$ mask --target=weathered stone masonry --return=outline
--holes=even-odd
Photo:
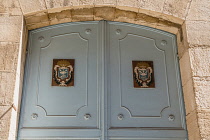
[[[186,111],[187,127],[190,140],[210,140],[210,63],[210,0],[122,0],[74,0],[70,1],[66,0],[0,0],[0,140],[12,140],[16,138],[18,111],[20,103],[24,66],[27,37],[27,30],[35,29],[41,27],[68,22],[99,20],[107,20],[125,22],[144,25],[173,33],[177,35],[177,41],[179,53],[181,74]]]

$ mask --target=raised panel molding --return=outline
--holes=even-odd
[[[40,47],[40,55],[39,59],[43,61],[38,62],[40,65],[39,70],[39,74],[38,86],[39,92],[37,92],[37,106],[44,110],[47,116],[65,116],[74,117],[78,114],[80,109],[84,107],[87,107],[88,99],[87,100],[88,94],[87,85],[88,77],[87,75],[88,71],[87,67],[88,61],[88,51],[89,47],[88,44],[88,40],[81,37],[79,33],[71,33],[69,34],[64,34],[60,35],[52,36],[50,42],[47,46]],[[47,75],[47,78],[45,73],[51,73],[52,63],[52,59],[70,59],[75,59],[76,63],[75,68],[75,86],[71,87],[54,87],[50,86],[51,80],[51,75]],[[72,102],[77,99],[73,99],[71,97],[77,98],[78,94],[82,94],[85,93],[81,99],[81,96],[78,98],[80,102]],[[83,79],[83,83],[78,83],[78,77],[82,74],[85,79]],[[61,101],[63,105],[61,106],[56,106],[60,108],[51,108]],[[73,54],[77,54],[79,52],[80,57],[83,56],[83,60]],[[71,106],[71,110],[64,110],[66,106]],[[85,87],[82,91],[78,90],[78,86]],[[76,41],[79,43],[73,46],[72,47],[71,43]],[[84,72],[82,73],[79,72],[79,69],[83,69]],[[70,99],[66,102],[62,102],[66,98]],[[59,96],[56,98],[52,98],[50,97]],[[49,86],[42,86],[46,84]],[[44,73],[43,70],[47,70]],[[46,102],[48,96],[48,102]],[[65,43],[66,39],[68,41]]]
[[[163,130],[169,129],[184,130],[185,128],[183,117],[181,115],[183,106],[180,100],[176,100],[180,94],[180,83],[179,84],[180,79],[177,79],[177,61],[175,57],[177,53],[176,46],[174,43],[175,36],[171,34],[143,26],[133,25],[125,23],[113,22],[108,22],[109,24],[110,57],[110,89],[110,96],[109,100],[111,105],[110,110],[110,114],[111,121],[109,125],[109,129],[115,131],[113,130],[138,129],[158,130],[165,129]],[[132,61],[152,61],[154,70],[155,88],[136,88],[133,86]]]
[[[131,118],[146,117],[156,117],[160,118],[161,117],[161,113],[167,108],[170,107],[170,101],[168,89],[168,83],[166,70],[165,55],[165,51],[161,49],[158,48],[155,43],[155,39],[139,35],[128,33],[126,36],[119,40],[118,45],[119,43],[119,49],[120,55],[119,53],[120,65],[119,69],[120,71],[120,87],[121,91],[120,96],[121,102],[120,100],[121,106],[122,108],[126,109],[129,113]],[[146,53],[148,52],[143,52],[147,49],[145,48],[151,48],[151,50],[156,50],[155,52],[161,56],[162,56],[162,60],[164,65],[163,70],[164,68],[165,75],[166,87],[164,93],[165,91],[165,96],[168,100],[168,101],[157,109],[156,107],[155,111],[156,111],[155,115],[144,114],[132,113],[133,112],[130,108],[129,110],[129,104],[123,103],[122,98],[122,92],[126,90],[124,85],[123,87],[122,82],[126,80],[121,78],[125,75],[122,74],[122,70],[126,68],[123,68],[122,65],[122,61],[123,63],[122,57],[126,56],[125,55],[125,52],[128,52],[129,54],[129,50],[132,50],[132,45],[123,46],[123,47],[129,48],[129,49],[123,52],[121,51],[123,51],[122,45],[120,45],[123,41],[127,42],[125,39],[129,37],[132,38],[137,37],[135,38],[140,38],[147,41],[151,42],[151,46],[143,46],[140,44],[138,45],[139,49],[141,49],[143,53],[139,53],[139,55],[141,55]],[[126,87],[127,88],[127,89],[132,87],[134,91],[138,94],[141,94],[145,92],[147,92],[147,94],[152,94],[151,92],[157,93],[159,91],[153,91],[158,88],[160,87],[153,88],[143,89],[134,88],[132,84],[132,75],[129,75],[129,83],[129,87]],[[155,62],[154,58],[141,58],[141,56],[129,56],[132,57],[132,60],[150,61],[151,60]],[[159,86],[159,83],[162,81],[158,81],[157,74],[157,69],[153,69],[155,74],[157,86]],[[126,67],[129,67],[131,70],[131,62],[130,65]],[[150,107],[149,103],[148,105],[145,104],[145,106],[146,106]],[[129,91],[127,94],[131,94]],[[132,71],[129,73],[132,74]],[[131,55],[134,53],[130,53]],[[125,58],[128,59],[130,58]],[[153,64],[156,65],[158,64]],[[127,97],[126,100],[128,99]],[[140,107],[139,110],[141,109]]]

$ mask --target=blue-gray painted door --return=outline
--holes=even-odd
[[[131,140],[129,139],[144,140],[148,140],[152,139],[161,140],[187,140],[185,121],[178,63],[177,55],[176,36],[162,31],[138,25],[117,22],[97,21],[94,22],[84,22],[60,24],[30,31],[27,60],[25,71],[24,88],[21,107],[21,111],[19,129],[19,139],[31,139],[35,138],[40,139],[90,139],[111,140],[118,139]],[[51,86],[53,59],[74,59],[74,86],[65,87],[63,86]],[[132,61],[149,61],[153,63],[153,82],[155,86],[147,88],[138,88],[134,87],[134,73],[132,65]]]

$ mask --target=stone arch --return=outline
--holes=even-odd
[[[68,22],[87,21],[92,21],[105,20],[122,22],[126,22],[136,24],[144,25],[177,34],[178,30],[180,30],[184,22],[184,20],[173,16],[153,11],[142,9],[122,6],[118,6],[116,7],[108,5],[106,5],[101,6],[81,6],[67,7],[57,8],[40,11],[35,12],[24,15],[25,21],[26,21],[26,25],[29,30],[56,24]]]

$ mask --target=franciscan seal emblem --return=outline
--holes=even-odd
[[[153,72],[154,71],[153,68],[153,62],[151,61],[134,61],[132,62],[133,64],[133,71],[134,83],[134,87],[139,88],[151,88],[155,87]]]
[[[74,59],[53,59],[53,71],[52,86],[73,86],[74,84]]]

